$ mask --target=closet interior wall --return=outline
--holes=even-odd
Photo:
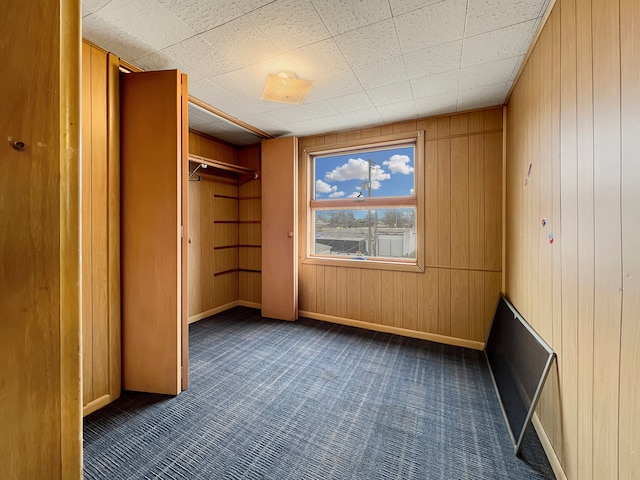
[[[261,245],[261,178],[244,181],[240,180],[239,192],[239,303],[260,309],[262,288],[261,277],[262,250]],[[261,149],[260,144],[239,148],[238,153],[239,164],[255,171],[261,171]]]
[[[260,297],[260,180],[247,180],[240,175],[209,167],[205,168],[200,167],[189,183],[189,322],[193,322],[240,304],[257,307]],[[249,147],[237,147],[211,137],[191,131],[189,135],[189,153],[211,159],[231,164],[244,166],[260,170],[260,145]],[[190,162],[190,170],[194,171],[198,164]]]

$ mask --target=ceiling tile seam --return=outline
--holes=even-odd
[[[470,18],[469,11],[469,0],[467,0],[465,11],[465,19],[462,38],[463,39],[462,44],[462,50],[458,67],[458,71],[462,72],[462,64],[464,56],[464,52],[465,44],[464,40],[466,37],[467,26]],[[458,86],[456,92],[456,110],[459,111],[460,97],[460,88],[462,79],[462,75],[458,75]]]
[[[395,17],[392,18],[394,25],[394,30],[400,49],[402,61],[403,66],[405,75],[409,83],[409,87],[411,91],[411,96],[413,100],[415,106],[415,96],[411,82],[410,82],[407,68],[405,58],[405,54],[402,50],[402,45],[398,33],[398,27]],[[376,108],[377,110],[377,105]]]
[[[352,65],[345,55],[343,50],[340,45],[341,44],[334,39],[337,37],[332,36],[332,40],[333,39],[338,50],[347,64],[349,70],[352,74],[360,86],[362,90],[367,96],[369,100],[373,106],[373,101],[368,93],[367,89],[364,86],[361,79],[358,76],[354,70]],[[363,26],[359,28],[364,28]],[[351,31],[356,31],[356,29]],[[344,34],[339,35],[345,35]],[[376,22],[379,23],[381,22]]]
[[[253,12],[264,8],[274,3],[279,0],[271,0],[273,1],[264,4],[257,8],[250,9],[249,11],[245,11],[241,6],[236,3],[236,4],[245,14],[246,15]]]
[[[515,26],[534,21],[534,23],[540,20],[540,15],[535,17],[529,18],[525,20],[508,25],[502,27],[477,34],[471,35],[468,37],[464,37],[464,40],[472,39],[482,35],[486,35],[486,34],[498,32]]]

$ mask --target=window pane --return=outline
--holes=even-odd
[[[314,254],[324,256],[361,256],[387,258],[395,258],[416,259],[416,208],[390,208],[388,209],[356,210],[315,210],[315,239]]]
[[[315,171],[314,180],[314,199],[319,200],[361,197],[402,197],[415,195],[414,168],[414,146],[396,146],[377,150],[357,152],[352,152],[347,154],[316,156],[314,164]]]

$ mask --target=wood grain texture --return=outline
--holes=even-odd
[[[640,236],[640,201],[638,183],[640,176],[640,139],[637,133],[637,127],[640,121],[640,73],[638,67],[640,60],[638,45],[640,44],[640,5],[636,1],[622,0],[620,4],[621,34],[621,62],[622,180],[622,238],[623,260],[623,289],[624,295],[621,330],[619,418],[624,420],[620,422],[619,441],[619,478],[640,478],[640,441],[638,433],[640,429],[640,384],[638,380],[638,372],[640,368],[640,356],[638,348],[640,341],[640,323],[637,318],[637,313],[640,309],[640,257],[637,246],[637,241]]]
[[[594,288],[594,219],[593,164],[593,118],[592,35],[591,0],[576,0],[576,31],[577,53],[576,63],[577,77],[576,87],[577,99],[577,152],[578,156],[577,173],[578,232],[578,346],[577,363],[578,403],[576,410],[578,415],[577,436],[577,469],[576,478],[593,479],[592,459],[593,455],[593,402]]]
[[[0,437],[0,469],[4,478],[81,478],[81,366],[80,229],[80,125],[81,111],[79,2],[64,1],[45,3],[29,1],[4,5],[0,27],[5,37],[12,39],[1,47],[6,70],[0,90],[1,105],[0,127],[5,139],[0,147],[0,216],[2,223],[0,230],[0,288],[3,293],[0,303],[0,360],[3,366],[0,376],[2,402],[1,431],[10,433]],[[10,147],[13,141],[23,141],[26,149],[20,152]]]
[[[107,111],[108,149],[107,160],[108,164],[107,219],[108,225],[107,240],[109,277],[108,282],[110,366],[110,401],[119,398],[121,391],[121,270],[120,239],[120,117],[119,58],[112,54],[107,55]]]
[[[121,115],[122,269],[122,319],[123,387],[131,390],[178,395],[181,389],[180,367],[181,363],[181,240],[180,236],[182,151],[181,144],[181,81],[179,71],[128,73],[121,77]]]
[[[262,146],[262,217],[264,221],[262,228],[262,272],[263,276],[262,287],[262,311],[264,316],[286,320],[297,320],[298,302],[298,287],[297,240],[296,236],[298,219],[297,214],[297,170],[298,142],[294,136],[263,141]]]
[[[637,222],[639,145],[637,135],[640,88],[638,64],[639,7],[632,1],[578,0],[558,0],[517,83],[509,104],[507,188],[507,292],[517,307],[535,317],[529,320],[558,353],[558,366],[550,376],[538,409],[539,419],[567,479],[634,478],[640,473],[637,452],[638,406],[638,322],[628,320],[628,308],[638,311],[639,285],[633,281],[637,265],[636,245],[640,229]],[[519,172],[527,164],[539,165],[537,191],[524,192]],[[541,216],[547,219],[546,230],[539,226]],[[527,228],[516,228],[519,217]],[[554,242],[550,244],[548,234],[552,232]]]
[[[578,272],[577,253],[578,249],[577,226],[578,217],[577,192],[577,122],[576,6],[575,0],[563,0],[561,7],[561,94],[561,123],[560,128],[562,133],[560,175],[560,197],[561,209],[560,228],[562,235],[561,281],[562,285],[562,347],[563,355],[561,380],[563,386],[561,394],[563,456],[563,465],[565,473],[568,477],[576,477],[578,468],[577,439],[577,403],[578,311]]]
[[[470,261],[469,254],[469,225],[470,221],[469,204],[469,136],[451,138],[451,265],[457,267],[467,267]]]
[[[594,313],[597,320],[594,326],[594,386],[594,430],[598,433],[594,438],[593,478],[617,478],[619,473],[618,412],[619,392],[621,308],[622,299],[621,230],[620,217],[621,213],[620,186],[621,181],[620,68],[619,3],[610,1],[592,0],[592,24],[594,41],[593,46],[594,173],[594,206],[595,292]]]

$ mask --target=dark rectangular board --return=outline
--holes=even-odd
[[[492,325],[485,344],[485,354],[492,378],[511,437],[516,455],[518,455],[524,433],[531,419],[548,373],[555,357],[553,350],[548,345],[523,318],[505,296],[501,295],[497,305]]]

